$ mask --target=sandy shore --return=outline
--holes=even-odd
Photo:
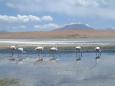
[[[61,31],[44,32],[12,32],[0,33],[0,48],[7,48],[11,45],[15,45],[19,47],[20,46],[27,47],[44,46],[50,47],[54,46],[61,47],[70,47],[68,48],[72,47],[79,46],[85,47],[89,47],[93,46],[91,47],[99,46],[103,47],[108,46],[112,48],[113,48],[114,45],[115,47],[115,31],[106,31],[108,30],[104,31],[90,30],[71,30],[67,31],[63,31],[59,32]]]
[[[110,49],[108,50],[114,50],[115,48],[115,38],[108,39],[108,38],[105,39],[101,38],[103,39],[94,38],[96,39],[92,38],[94,39],[90,38],[92,39],[88,38],[83,38],[81,39],[51,39],[53,40],[49,39],[44,39],[46,40],[42,39],[43,40],[35,39],[0,39],[0,49],[8,49],[11,45],[15,45],[17,47],[23,47],[24,49],[28,49],[28,48],[33,50],[33,49],[38,46],[42,46],[46,49],[44,50],[49,50],[50,48],[54,46],[54,47],[58,47],[58,49],[63,51],[64,49],[64,51],[75,50],[76,45],[77,46],[81,46],[83,50],[91,50],[91,51],[95,49],[95,47],[99,46],[100,47],[104,50]]]

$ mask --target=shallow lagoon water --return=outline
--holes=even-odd
[[[96,61],[95,58],[96,56],[94,52],[92,52],[86,53],[88,52],[83,53],[83,56],[80,63],[79,61],[79,63],[75,61],[76,57],[75,53],[73,52],[67,53],[69,52],[65,52],[61,53],[57,53],[55,56],[58,60],[57,62],[51,62],[48,60],[51,56],[50,54],[42,55],[40,56],[44,56],[45,61],[36,63],[36,58],[38,58],[37,54],[33,53],[34,54],[27,54],[29,53],[23,54],[22,54],[17,58],[23,58],[25,59],[21,62],[13,62],[8,60],[8,58],[12,58],[10,53],[0,53],[0,79],[6,79],[4,78],[15,79],[19,81],[19,83],[18,84],[12,85],[10,86],[114,86],[115,84],[115,66],[114,68],[115,62],[115,52],[104,52],[102,53],[100,61]],[[14,57],[18,57],[16,53]]]

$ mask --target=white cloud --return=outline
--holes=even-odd
[[[34,25],[34,28],[36,28],[41,31],[47,31],[55,29],[61,26],[57,25],[59,24],[50,23],[49,24],[39,25]]]
[[[48,22],[53,21],[53,18],[50,16],[44,16],[40,19],[43,21]]]
[[[10,7],[14,8],[14,5],[13,4],[8,2],[9,3],[6,3],[8,7]]]
[[[51,23],[53,22],[53,17],[49,16],[37,17],[39,16],[29,15],[22,15],[12,16],[4,15],[0,15],[0,30],[5,29],[3,30],[10,31],[15,31],[13,32],[18,31],[41,31],[39,30],[43,31],[47,31],[53,29],[59,25],[56,24]],[[41,25],[42,24],[44,25]]]
[[[97,16],[107,18],[113,19],[114,18],[115,20],[115,13],[113,12],[115,8],[115,3],[114,5],[115,1],[113,0],[43,0],[45,1],[41,0],[17,0],[19,1],[13,0],[6,0],[5,2],[8,7],[13,8],[22,12],[33,12],[35,13],[40,12],[44,12],[57,13],[63,15],[61,14],[72,16],[80,16],[85,17],[90,16],[88,17],[93,16]],[[114,15],[110,15],[111,11],[113,14]],[[105,13],[107,14],[103,14],[103,12]],[[108,12],[109,10],[109,14]],[[103,15],[105,16],[102,16]]]
[[[37,16],[29,15],[22,15],[12,16],[4,15],[0,15],[0,21],[8,22],[12,23],[10,22],[26,22],[24,23],[29,22],[52,22],[53,21],[53,17],[49,16],[42,16],[41,18]]]
[[[4,21],[2,22],[8,22],[12,23],[15,22],[13,23],[18,22],[29,22],[40,21],[40,18],[36,16],[30,15],[22,15],[12,16],[4,15],[0,15],[0,22]]]
[[[39,25],[34,25],[34,28],[41,28],[41,26]]]

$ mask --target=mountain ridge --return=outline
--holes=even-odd
[[[62,27],[58,28],[52,31],[57,31],[70,30],[94,30],[94,28],[93,28],[87,24],[77,23],[71,23],[73,24],[68,24]]]

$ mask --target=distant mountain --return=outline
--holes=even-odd
[[[91,27],[87,24],[83,24],[79,23],[78,24],[74,23],[75,24],[71,24],[65,25],[65,26],[55,30],[55,31],[68,30],[91,30],[95,29]]]

